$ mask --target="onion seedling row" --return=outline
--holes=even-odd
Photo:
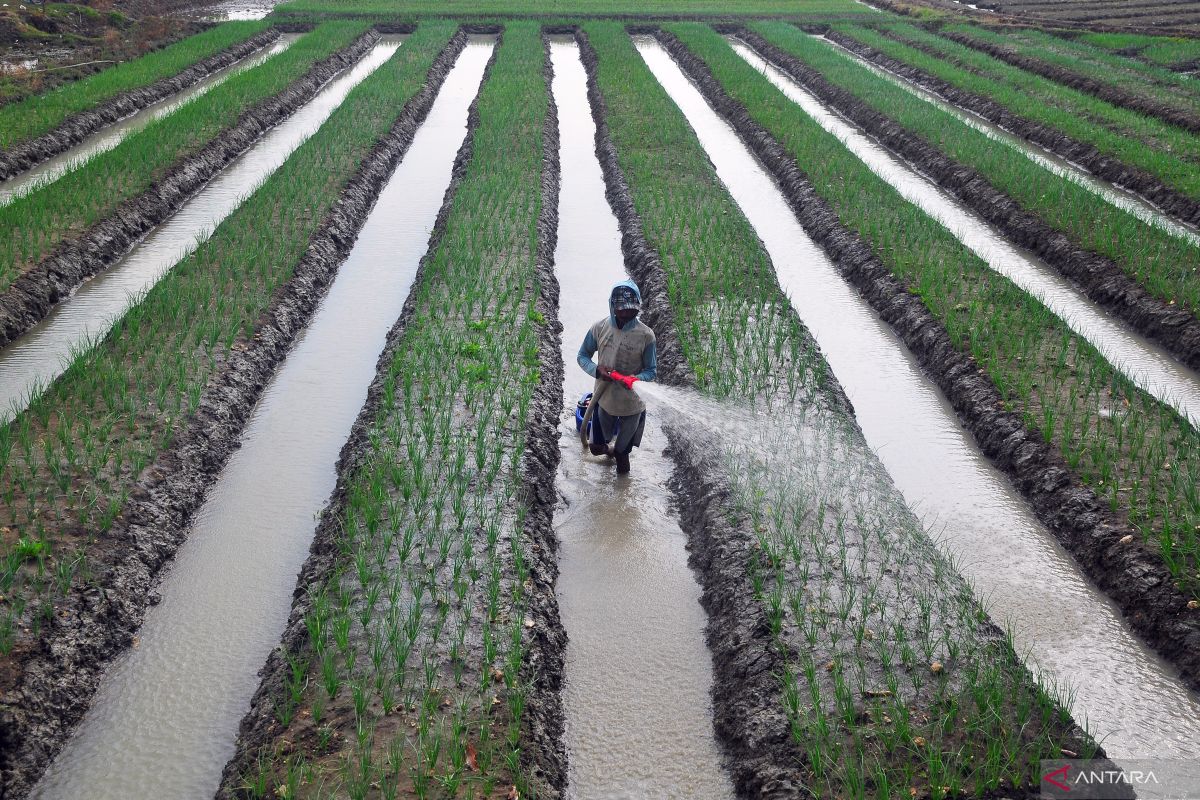
[[[17,144],[50,132],[75,115],[89,110],[123,93],[149,86],[155,82],[181,72],[268,29],[270,24],[262,21],[235,21],[225,23],[175,43],[163,49],[107,69],[95,75],[65,85],[45,94],[33,96],[0,108],[0,149],[11,149]]]
[[[1136,60],[1110,53],[1081,41],[1067,40],[1036,29],[1006,29],[1001,32],[974,25],[952,25],[942,29],[943,33],[954,33],[982,43],[999,47],[1012,54],[1030,60],[1032,70],[1049,78],[1053,70],[1059,70],[1127,92],[1136,92],[1162,105],[1200,115],[1200,88],[1192,81],[1166,69],[1147,65]],[[968,44],[968,39],[958,39],[961,43]],[[1051,69],[1041,73],[1045,66]]]
[[[1192,164],[1200,150],[1195,137],[1178,129],[1035,76],[910,25],[895,25],[875,30],[859,26],[835,24],[833,30],[907,64],[927,72],[957,88],[990,99],[1014,115],[1042,124],[1129,166],[1145,171],[1173,190],[1193,201],[1200,197],[1200,177]]]
[[[538,223],[543,209],[543,132],[549,100],[540,30],[535,23],[508,24],[471,113],[470,132],[456,162],[453,181],[401,319],[394,328],[341,470],[335,503],[323,518],[318,535],[334,560],[324,579],[300,587],[307,606],[300,645],[284,650],[288,671],[270,699],[275,718],[266,745],[250,756],[237,796],[264,797],[281,785],[289,796],[490,797],[515,785],[520,797],[537,797],[537,779],[526,769],[527,650],[539,631],[529,609],[534,585],[531,544],[524,536],[531,488],[524,464],[531,424],[553,442],[555,416],[535,421],[532,403],[544,358],[559,357],[556,351],[543,352],[543,327],[550,324],[537,308],[541,288],[538,261],[546,257]]]
[[[647,3],[636,0],[574,0],[557,3],[549,9],[544,4],[527,0],[506,0],[499,2],[476,1],[455,3],[452,10],[456,16],[492,19],[512,15],[531,15],[546,16],[548,11],[558,18],[568,15],[583,15],[587,16],[673,14],[724,16],[735,14],[770,14],[855,15],[869,14],[873,11],[852,0],[807,0],[800,9],[792,0],[655,0]],[[349,0],[294,0],[277,9],[277,13],[286,18],[322,16],[381,18],[403,15],[407,19],[444,14],[448,8],[437,0],[408,0],[401,5],[388,2]]]
[[[196,154],[237,123],[250,108],[283,91],[321,61],[346,48],[367,30],[366,23],[330,22],[311,32],[285,51],[261,65],[231,79],[175,113],[158,120],[54,183],[36,190],[0,210],[0,291],[8,288],[15,278],[40,262],[67,241],[82,236],[89,228],[152,188],[185,159]]]
[[[1074,37],[1079,41],[1113,52],[1123,54],[1131,53],[1141,60],[1154,65],[1161,65],[1170,70],[1194,70],[1200,62],[1200,41],[1186,38],[1125,33],[1083,32]]]
[[[874,253],[945,327],[955,347],[970,355],[995,385],[1007,405],[1021,414],[1027,427],[1058,448],[1069,467],[1115,511],[1127,516],[1183,588],[1195,594],[1200,587],[1196,569],[1200,561],[1200,499],[1198,495],[1200,434],[1178,414],[1140,390],[1113,369],[1102,356],[1036,300],[985,265],[942,226],[904,200],[745,61],[713,30],[697,26],[672,26],[687,47],[701,57],[728,94],[786,149],[846,227],[859,235]]]
[[[392,58],[354,89],[323,126],[192,254],[182,261],[112,328],[104,340],[75,360],[69,369],[26,410],[0,429],[0,593],[7,598],[0,610],[0,655],[8,655],[18,640],[36,643],[56,604],[77,583],[103,587],[91,569],[92,547],[110,537],[135,488],[194,412],[208,388],[219,383],[228,363],[268,320],[262,317],[305,253],[312,236],[365,156],[395,121],[403,105],[421,88],[431,64],[451,34],[448,25],[423,26]]]
[[[939,797],[1028,784],[1031,762],[1067,747],[1089,747],[1056,698],[1034,683],[1000,632],[990,625],[954,567],[939,554],[867,446],[813,341],[778,286],[771,263],[751,226],[720,183],[687,122],[654,79],[619,23],[589,23],[583,27],[598,56],[596,82],[607,106],[607,124],[647,240],[660,256],[682,349],[706,394],[754,403],[773,421],[764,430],[750,431],[748,446],[729,447],[724,464],[731,485],[730,506],[712,515],[708,536],[720,535],[726,559],[736,550],[739,529],[751,539],[741,584],[764,619],[771,650],[782,660],[772,693],[785,712],[791,744],[786,756],[771,753],[772,770],[794,769],[817,796],[894,796],[912,789]],[[686,444],[694,432],[671,437],[676,448],[721,451],[720,441]],[[711,487],[681,487],[686,502],[710,496]],[[733,775],[743,788],[753,779],[743,767]]]
[[[854,121],[863,124],[853,108],[855,98],[902,127],[916,142],[898,155],[908,158],[922,146],[930,146],[954,160],[946,165],[915,164],[1014,239],[1030,247],[1076,281],[1107,275],[1101,267],[1090,253],[1079,253],[1070,243],[1105,257],[1162,303],[1155,306],[1159,317],[1188,317],[1169,307],[1179,305],[1194,317],[1200,314],[1200,248],[1115,206],[1074,181],[1052,173],[1027,159],[1013,159],[1011,151],[946,111],[924,104],[913,104],[911,95],[827,44],[784,23],[759,23],[750,28],[772,45],[820,73],[816,81],[831,84],[834,90],[815,90],[817,95]],[[1087,294],[1121,312],[1134,307],[1127,292],[1114,291],[1111,283],[1104,283],[1109,293],[1099,297],[1085,284]],[[966,166],[1007,197],[1010,208],[991,217],[992,209],[1004,207],[974,185]],[[1024,218],[1013,210],[1030,212],[1044,229],[1038,237]],[[867,130],[895,150],[894,133],[871,128]],[[1200,365],[1200,351],[1193,348],[1190,359]],[[801,76],[788,72],[811,89],[815,88]],[[1069,244],[1054,236],[1058,231],[1067,235]],[[1167,332],[1174,332],[1180,323],[1173,320]],[[1112,294],[1120,294],[1120,301],[1111,301]]]

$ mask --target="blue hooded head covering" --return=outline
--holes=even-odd
[[[632,280],[624,280],[614,285],[610,293],[609,301],[610,321],[614,327],[620,327],[615,315],[617,310],[632,308],[640,311],[642,298],[637,284]]]

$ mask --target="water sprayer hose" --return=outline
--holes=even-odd
[[[594,391],[585,412],[580,430],[580,436],[581,442],[586,448],[589,444],[588,437],[588,426],[599,398],[607,389],[610,385],[610,381],[602,381],[599,386]]]

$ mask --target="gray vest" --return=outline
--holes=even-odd
[[[596,363],[610,366],[622,374],[635,375],[644,369],[643,354],[647,346],[656,340],[653,330],[638,320],[624,330],[616,328],[607,316],[592,326],[591,332],[597,344]],[[625,416],[639,413],[645,410],[644,404],[634,392],[617,383],[610,383],[598,400],[601,408],[610,415]],[[598,378],[593,391],[597,391],[602,384]]]

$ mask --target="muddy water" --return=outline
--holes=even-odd
[[[234,76],[257,66],[286,49],[299,38],[300,34],[283,34],[274,44],[206,77],[197,83],[96,132],[73,147],[33,168],[6,181],[0,182],[0,206],[4,206],[38,188],[56,180],[64,174],[77,168],[90,159],[115,147],[126,137],[144,128],[155,120],[165,117]]]
[[[189,537],[161,584],[162,603],[148,612],[137,646],[112,665],[81,727],[34,792],[36,798],[211,798],[224,764],[232,754],[237,727],[258,684],[257,672],[282,633],[299,569],[307,555],[317,515],[335,486],[335,462],[363,403],[388,331],[400,314],[449,181],[452,162],[466,132],[467,109],[478,88],[495,41],[480,39],[467,45],[403,161],[384,188],[353,249],[309,326],[265,391],[234,454],[198,512]]]
[[[574,406],[594,382],[576,364],[576,353],[590,325],[607,313],[607,296],[613,284],[626,278],[617,222],[605,200],[603,178],[595,153],[595,129],[586,95],[586,78],[575,42],[565,39],[553,42],[554,94],[560,117],[562,178],[556,259],[566,376],[561,432],[560,503],[554,519],[560,545],[558,588],[560,614],[569,636],[564,701],[570,771],[568,796],[577,800],[661,798],[731,798],[734,790],[720,766],[720,753],[714,738],[709,691],[712,681],[711,658],[704,641],[705,614],[699,604],[700,590],[687,564],[684,535],[669,505],[666,483],[672,466],[662,453],[666,437],[651,418],[641,447],[633,452],[631,475],[617,478],[613,461],[584,454],[575,431]]]
[[[837,43],[824,37],[818,37],[847,57],[911,94],[950,114],[991,139],[1015,150],[1030,160],[1058,176],[1076,183],[1113,205],[1192,244],[1200,245],[1200,235],[1194,227],[1173,219],[1153,204],[1134,193],[1095,176],[1084,168],[1009,132],[981,116],[947,102],[937,95],[861,57]]]
[[[762,73],[821,126],[839,139],[852,153],[905,198],[940,223],[990,267],[1039,300],[1074,331],[1099,349],[1110,363],[1146,391],[1175,409],[1200,426],[1200,375],[1181,364],[1164,350],[1131,330],[1081,294],[1055,270],[1030,253],[1009,243],[1001,234],[952,197],[826,107],[820,101],[741,42],[732,43],[739,55]]]
[[[181,259],[195,250],[204,239],[322,125],[352,89],[394,54],[404,37],[385,37],[358,64],[329,83],[309,103],[267,133],[245,153],[236,159],[172,216],[138,243],[126,256],[83,285],[21,338],[0,351],[0,423],[24,409],[29,401],[65,370],[73,355],[99,340],[132,305]]]
[[[953,410],[890,329],[843,280],[823,252],[803,231],[770,177],[656,42],[638,39],[639,51],[691,123],[721,178],[766,245],[784,289],[852,401],[863,432],[911,506],[916,509],[944,549],[956,555],[961,572],[973,583],[997,622],[1012,627],[1017,647],[1037,673],[1076,691],[1073,709],[1114,757],[1200,757],[1200,701],[1183,687],[1176,674],[1133,636],[1112,604],[1080,574],[1076,565],[961,428]]]

